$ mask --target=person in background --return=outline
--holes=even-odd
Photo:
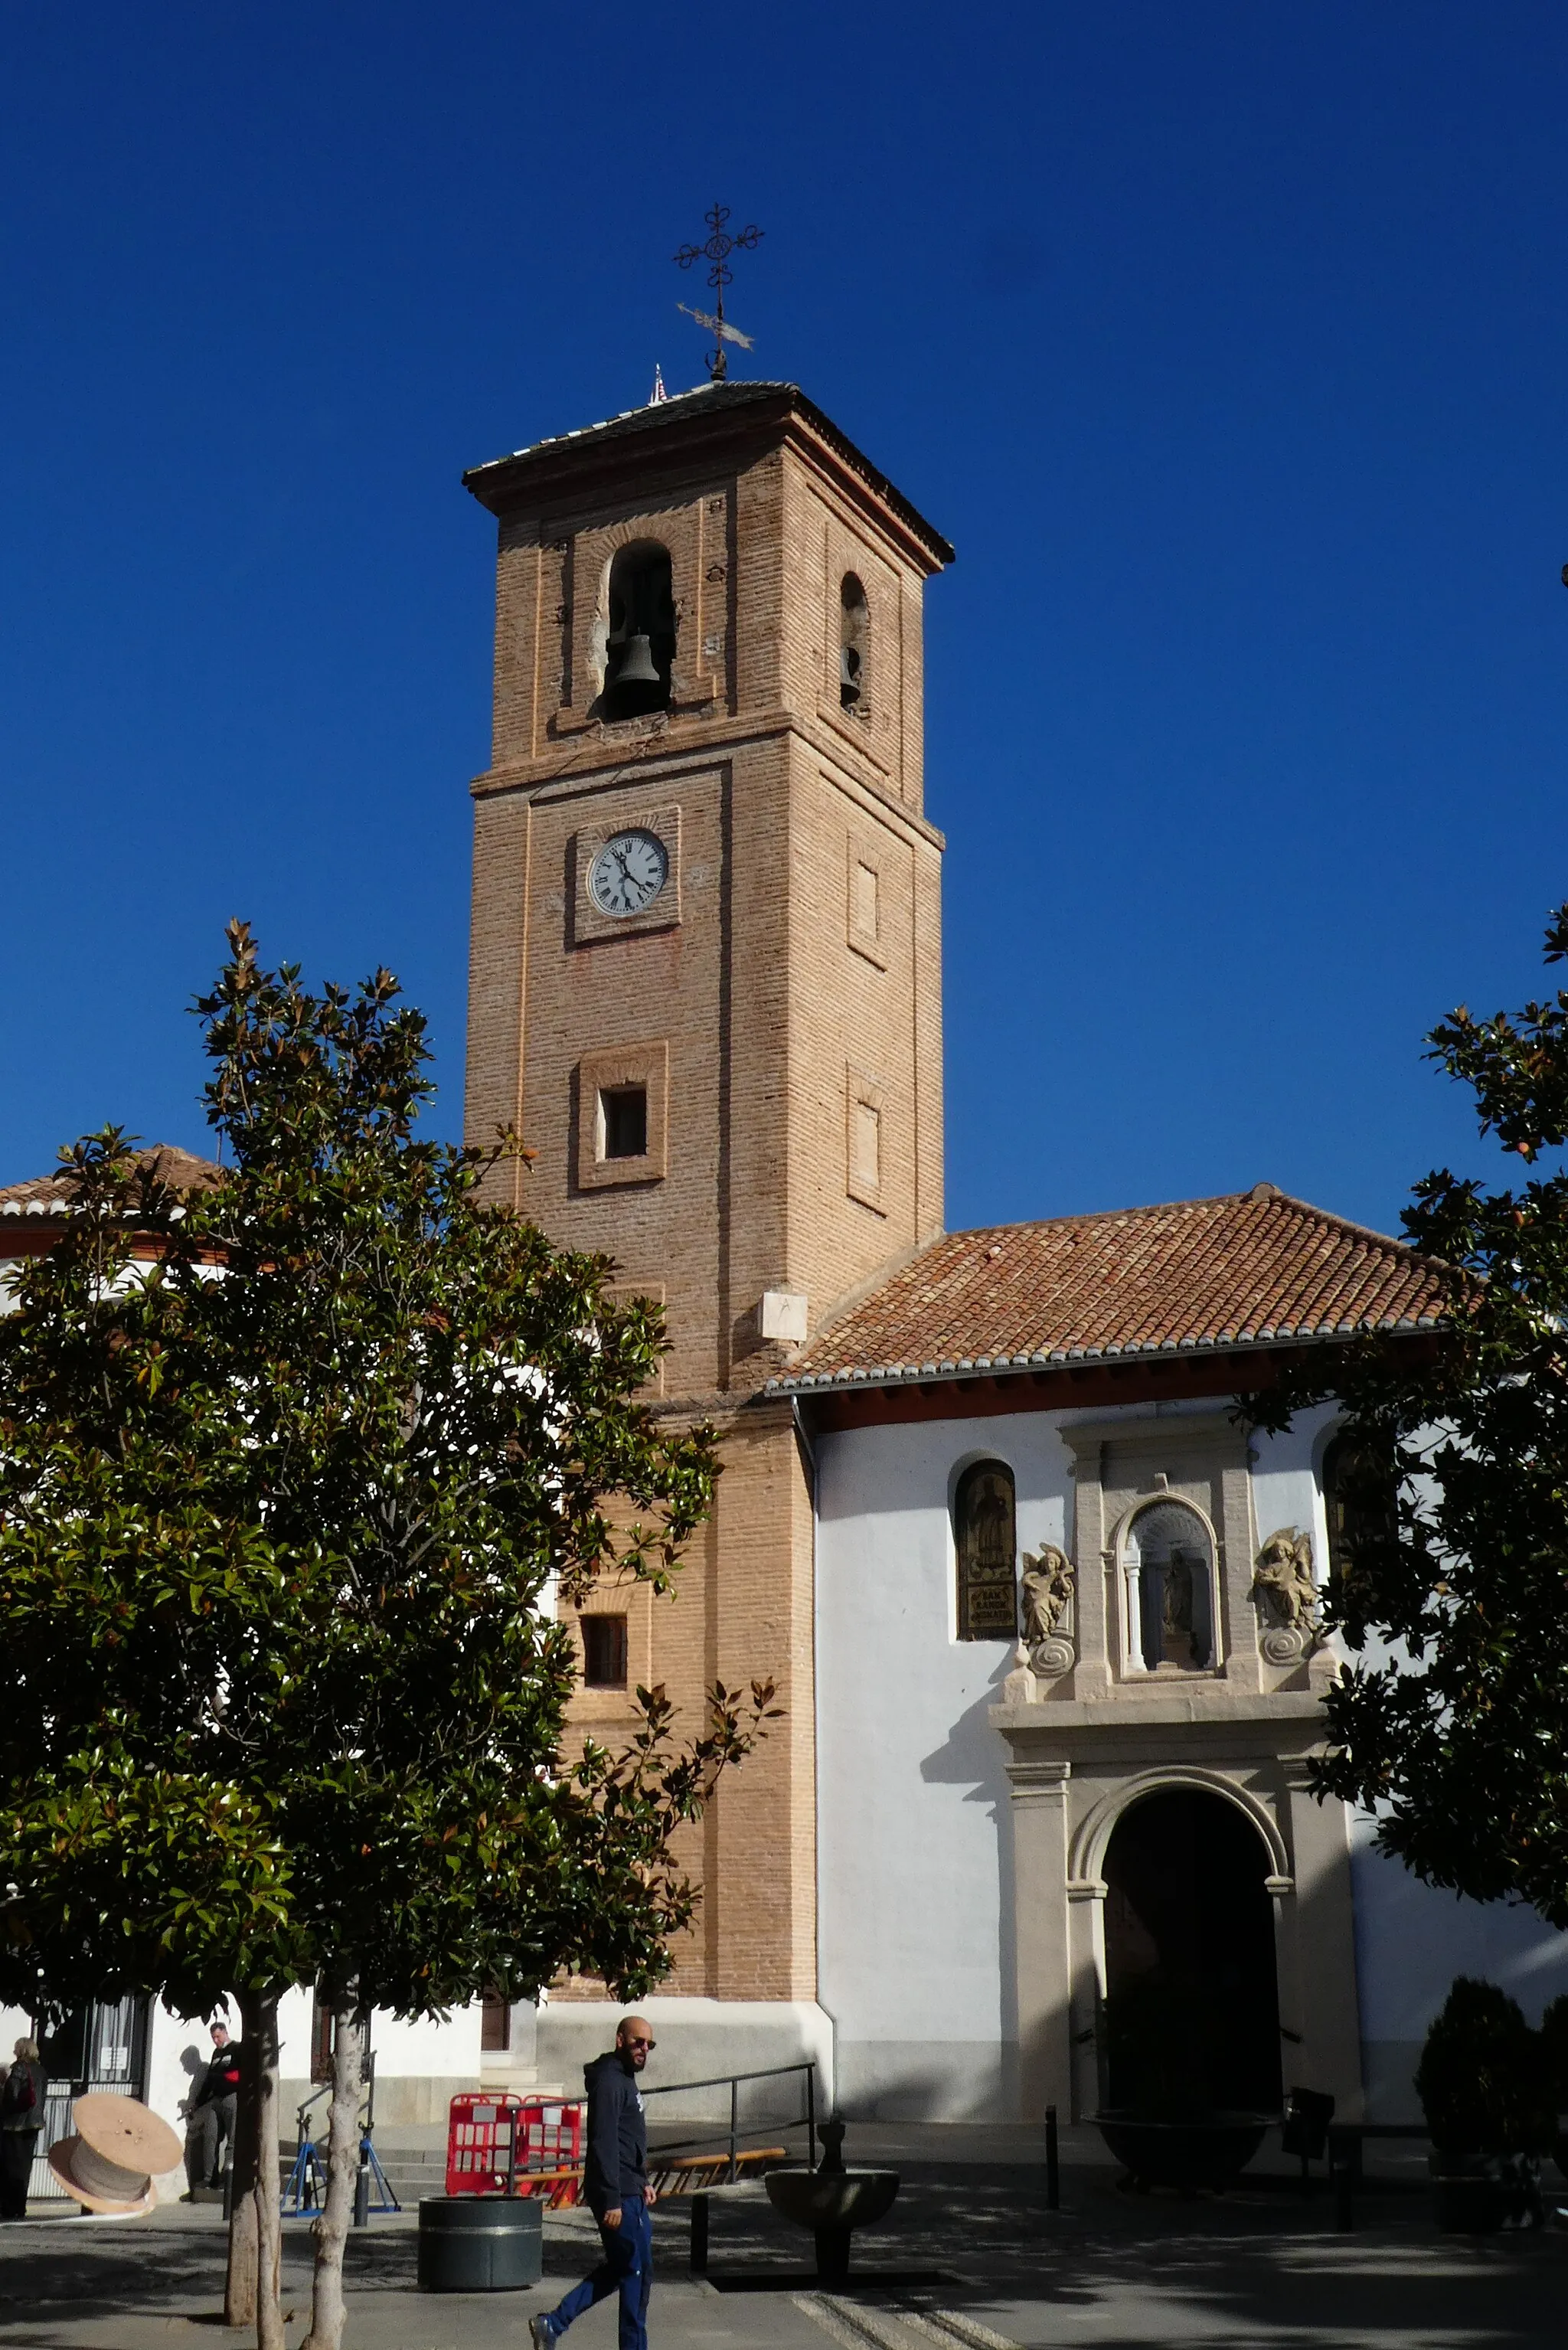
[[[649,2212],[656,2195],[647,2178],[647,2141],[643,2101],[636,2081],[655,2044],[646,2020],[634,2015],[621,2019],[614,2049],[584,2067],[588,2103],[584,2193],[599,2228],[604,2257],[598,2269],[568,2293],[553,2312],[529,2321],[534,2350],[550,2350],[576,2317],[612,2292],[619,2291],[618,2350],[647,2350],[646,2321],[651,2282],[651,2231]]]
[[[29,2181],[40,2129],[45,2120],[45,2081],[36,2041],[24,2037],[15,2043],[15,2061],[0,2089],[0,2220],[26,2219]]]
[[[231,2041],[226,2023],[220,2020],[211,2025],[213,2053],[191,2105],[186,2144],[187,2179],[191,2190],[221,2188],[223,2171],[232,2158],[241,2074],[240,2045]]]

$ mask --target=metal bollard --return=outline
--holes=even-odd
[[[362,2155],[356,2177],[353,2223],[356,2228],[368,2227],[369,2215],[369,2195],[370,2175],[369,2168]]]
[[[1045,2119],[1046,2141],[1046,2195],[1047,2208],[1054,2211],[1060,2210],[1060,2187],[1057,2108],[1054,2104],[1047,2106]]]

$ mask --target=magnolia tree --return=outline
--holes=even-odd
[[[280,2350],[276,2006],[293,1983],[314,1982],[336,2017],[327,2198],[317,2235],[310,2350],[336,2350],[343,2327],[342,2261],[358,2160],[362,2055],[369,2011],[436,2018],[483,1991],[527,1998],[565,1968],[587,1970],[629,1996],[657,1981],[695,1901],[671,1843],[771,1715],[771,1689],[711,1690],[704,1719],[681,1736],[662,1690],[637,1692],[641,1724],[623,1752],[566,1737],[576,1648],[555,1607],[611,1574],[669,1588],[717,1474],[711,1432],[657,1418],[641,1401],[663,1344],[655,1313],[607,1295],[607,1260],[555,1250],[534,1226],[479,1199],[490,1156],[414,1139],[429,1086],[424,1024],[382,972],[354,995],[264,970],[239,924],[218,987],[197,1005],[213,1068],[205,1098],[225,1149],[222,1180],[177,1197],[111,1128],[68,1154],[73,1211],[60,1243],[25,1270],[0,1330],[0,1630],[9,1677],[0,1723],[0,1876],[6,1885],[0,1994],[39,2009],[126,1989],[156,1991],[184,2013],[237,1996],[245,2053],[227,2311]]]
[[[1330,1742],[1315,1787],[1376,1811],[1377,1841],[1425,1880],[1483,1900],[1511,1898],[1532,1905],[1556,1928],[1568,1929],[1568,1179],[1561,1156],[1568,1132],[1568,993],[1480,1021],[1462,1008],[1431,1032],[1432,1058],[1474,1090],[1480,1128],[1536,1172],[1511,1189],[1435,1171],[1417,1187],[1402,1222],[1414,1246],[1443,1271],[1449,1326],[1437,1342],[1368,1337],[1347,1347],[1332,1372],[1350,1434],[1344,1553],[1331,1603],[1352,1658],[1326,1700]],[[1297,1370],[1274,1395],[1251,1399],[1254,1419],[1277,1428],[1325,1387]],[[1546,931],[1546,962],[1568,958],[1568,905]]]

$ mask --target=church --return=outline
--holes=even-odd
[[[949,1233],[943,1206],[941,853],[922,797],[922,599],[954,549],[833,421],[794,385],[721,380],[478,466],[464,482],[498,525],[493,760],[475,782],[466,1131],[478,1145],[512,1128],[535,1155],[496,1170],[500,1195],[559,1243],[612,1256],[621,1291],[658,1301],[669,1333],[655,1409],[718,1430],[724,1474],[671,1599],[611,1584],[566,1614],[581,1650],[573,1725],[609,1743],[632,1725],[635,1687],[659,1682],[694,1717],[711,1683],[773,1679],[784,1718],[719,1793],[683,1857],[703,1897],[652,2016],[664,2082],[815,2059],[821,2096],[854,2118],[973,2121],[1089,2116],[1107,2098],[1105,2000],[1158,1979],[1223,2009],[1230,2104],[1273,2107],[1287,2086],[1330,2092],[1341,2119],[1406,2117],[1422,2034],[1457,1971],[1490,1975],[1536,2016],[1568,1981],[1564,1939],[1528,1911],[1479,1908],[1425,1888],[1372,1848],[1369,1824],[1307,1793],[1333,1654],[1318,1594],[1355,1541],[1332,1406],[1269,1438],[1241,1424],[1235,1399],[1362,1330],[1429,1334],[1440,1307],[1433,1278],[1408,1249],[1258,1181],[1234,1195]],[[619,2012],[600,1985],[565,1981],[535,2009],[474,2009],[438,2027],[375,2022],[379,2116],[431,2123],[460,2089],[575,2085]],[[174,2117],[193,2027],[115,2012],[125,2079]],[[0,1256],[44,1243],[53,1194],[47,1178],[0,1195]],[[299,1992],[283,2016],[286,2102],[309,2084],[311,2002]]]
[[[1366,1825],[1306,1793],[1332,1657],[1315,1598],[1353,1525],[1336,1490],[1333,1409],[1250,1441],[1233,1407],[1294,1357],[1365,1329],[1429,1333],[1439,1307],[1432,1278],[1405,1247],[1257,1183],[1241,1195],[953,1234],[944,1231],[940,835],[923,809],[921,604],[953,548],[799,388],[722,380],[478,467],[465,484],[499,525],[493,764],[475,784],[467,1134],[479,1143],[513,1126],[539,1154],[503,1180],[555,1239],[612,1255],[627,1290],[659,1300],[669,1326],[659,1409],[720,1430],[725,1473],[673,1603],[607,1588],[581,1614],[581,1724],[612,1739],[640,1681],[695,1707],[710,1681],[773,1678],[785,1719],[717,1797],[690,1858],[703,1904],[656,2015],[667,2079],[815,2056],[848,2115],[971,2120],[1092,2113],[1105,2097],[1104,1997],[1139,1975],[1209,1983],[1231,2019],[1231,2104],[1276,2105],[1282,2085],[1331,2092],[1343,2119],[1407,2113],[1420,2037],[1457,1970],[1491,1973],[1532,2011],[1568,1981],[1562,1939],[1528,1913],[1480,1910],[1424,1889],[1370,1847]],[[568,1982],[538,2016],[539,2074],[566,2083],[607,2034],[612,2010]]]

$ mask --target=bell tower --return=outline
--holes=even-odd
[[[538,1156],[502,1175],[514,1204],[561,1243],[610,1253],[625,1287],[662,1302],[671,1349],[663,1365],[663,1409],[715,1419],[727,1463],[714,1515],[670,1605],[640,1593],[597,1595],[591,1610],[621,1611],[626,1681],[656,1680],[695,1705],[706,1682],[773,1677],[787,1718],[720,1795],[690,1859],[705,1894],[674,1988],[720,2000],[815,2001],[811,1473],[786,1408],[761,1391],[841,1302],[942,1227],[940,837],[922,815],[921,595],[953,550],[818,408],[792,385],[715,383],[474,469],[464,482],[500,525],[493,761],[476,783],[467,1106],[471,1140],[513,1125]],[[578,1711],[610,1731],[627,1699],[611,1684],[584,1687]]]

